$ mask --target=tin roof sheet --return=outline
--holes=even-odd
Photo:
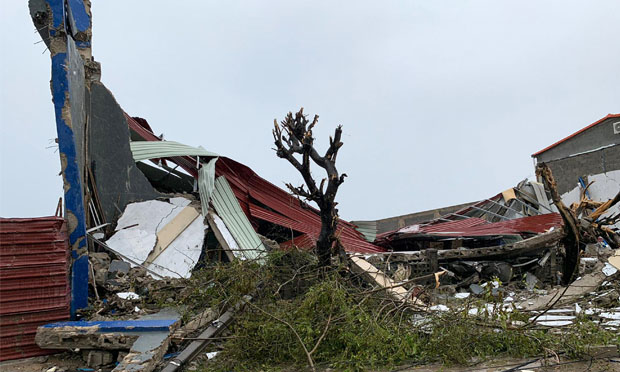
[[[489,223],[483,219],[473,218],[430,225],[413,225],[402,228],[393,232],[382,235],[380,240],[384,242],[412,238],[432,237],[433,236],[440,237],[444,236],[455,237],[477,237],[534,234],[539,234],[554,228],[562,226],[562,219],[560,215],[556,213],[545,214],[520,218],[493,223]]]
[[[225,176],[227,182],[238,202],[238,205],[247,218],[259,218],[275,224],[286,223],[281,226],[290,226],[294,224],[299,232],[306,232],[318,235],[321,223],[317,210],[306,205],[302,205],[299,200],[280,188],[263,179],[248,167],[229,158],[219,157],[216,166],[216,177]],[[364,235],[355,229],[353,225],[343,220],[339,220],[338,227],[341,242],[347,251],[360,253],[381,252],[386,250],[365,240]],[[126,114],[129,127],[137,135],[147,141],[162,141],[159,137],[154,135],[146,123],[141,124],[139,120]],[[194,158],[190,156],[178,156],[167,158],[178,164],[195,177],[198,177]],[[266,209],[258,205],[266,206],[275,211],[276,215],[265,213]],[[252,208],[255,215],[250,212]]]
[[[52,321],[64,320],[69,318],[70,293],[68,276],[69,270],[69,247],[65,221],[58,217],[43,217],[39,218],[0,218],[0,361],[49,354],[49,350],[40,349],[34,342],[37,327]]]
[[[159,141],[157,142],[139,141],[130,142],[131,151],[135,161],[139,161],[151,159],[164,158],[180,156],[193,156],[214,157],[219,156],[200,147],[194,147],[186,145],[173,141]]]
[[[215,189],[212,198],[213,205],[217,213],[223,221],[239,246],[241,250],[241,254],[247,259],[259,259],[266,251],[266,249],[239,205],[239,203],[225,177],[218,177],[215,181]]]

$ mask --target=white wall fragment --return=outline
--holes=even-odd
[[[190,200],[180,197],[170,198],[170,202],[155,200],[128,204],[118,221],[115,234],[106,242],[111,248],[137,262],[144,263],[147,258],[157,243],[157,233],[180,213],[184,208],[190,204]],[[150,270],[165,277],[189,278],[193,269],[201,255],[206,227],[203,221],[203,216],[199,215],[192,223],[187,226],[153,262],[145,265]]]

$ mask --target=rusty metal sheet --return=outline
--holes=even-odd
[[[34,342],[37,327],[50,322],[68,319],[70,313],[69,246],[65,220],[59,217],[43,217],[39,218],[0,218],[0,361],[49,354],[54,351],[40,349]]]

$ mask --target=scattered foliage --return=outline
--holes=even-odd
[[[620,345],[619,336],[584,318],[562,331],[517,326],[529,316],[514,310],[508,311],[499,306],[493,311],[479,311],[475,317],[470,313],[472,308],[485,309],[487,298],[465,304],[460,309],[443,312],[424,312],[416,311],[371,288],[344,266],[331,268],[327,273],[320,269],[316,255],[296,251],[275,251],[270,253],[264,266],[250,261],[238,261],[228,264],[216,264],[193,274],[188,287],[192,289],[182,301],[188,312],[188,317],[209,307],[224,311],[249,293],[253,298],[237,316],[221,343],[222,350],[215,359],[203,363],[204,371],[291,370],[326,368],[349,371],[376,369],[400,365],[436,362],[465,365],[498,357],[524,357],[560,353],[573,357],[585,356],[594,345]]]

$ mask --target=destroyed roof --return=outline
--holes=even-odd
[[[158,142],[144,141],[132,141],[130,145],[133,157],[135,161],[139,161],[157,158],[184,155],[190,155],[208,157],[215,157],[219,155],[208,151],[200,147],[197,148],[172,141],[162,141]]]
[[[490,223],[485,220],[473,217],[462,220],[424,225],[411,225],[392,232],[386,233],[379,236],[376,242],[382,242],[405,238],[434,236],[437,237],[475,237],[517,235],[530,233],[539,234],[562,225],[562,219],[560,215],[556,213],[549,213],[533,216],[531,216],[494,223]]]
[[[302,203],[287,192],[262,178],[248,167],[227,157],[220,157],[215,165],[215,177],[224,176],[238,201],[242,211],[251,220],[261,220],[276,224],[300,233],[318,237],[321,227],[320,217],[315,209]],[[366,253],[383,252],[384,249],[366,241],[363,234],[354,229],[353,225],[343,220],[339,220],[338,231],[339,239],[347,252]],[[135,135],[146,141],[160,141],[162,140],[151,132],[145,122],[125,114],[130,128]],[[168,159],[178,164],[191,175],[197,178],[196,161],[192,156],[175,156]]]
[[[568,140],[593,127],[603,122],[608,119],[613,118],[620,118],[620,114],[608,114],[608,115],[583,128],[576,132],[566,137],[547,147],[531,155],[531,157],[535,157],[547,151]]]

